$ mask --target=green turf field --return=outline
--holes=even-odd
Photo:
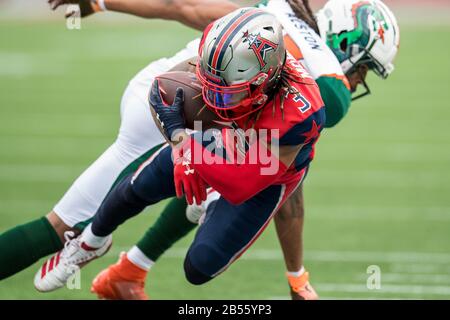
[[[385,82],[372,77],[370,81],[373,95],[354,104],[347,118],[338,127],[325,132],[318,146],[317,157],[306,183],[306,266],[311,271],[312,282],[323,298],[450,298],[450,99],[450,42],[450,25],[446,27],[403,27],[401,49],[393,77]],[[198,34],[176,24],[136,20],[131,24],[123,23],[107,24],[91,19],[84,22],[82,31],[67,31],[63,22],[1,22],[0,31],[0,233],[12,226],[46,214],[79,174],[114,140],[119,124],[119,102],[125,86],[135,73],[154,59],[173,54]],[[243,258],[217,279],[201,287],[191,286],[184,278],[182,266],[183,256],[191,238],[183,240],[151,270],[147,288],[153,299],[185,298],[206,299],[280,299],[288,297],[284,268],[274,230],[272,225]],[[157,216],[162,206],[155,206],[128,223],[115,234],[115,245],[108,255],[83,269],[81,290],[62,290],[47,294],[38,294],[33,287],[32,280],[39,264],[0,283],[0,299],[95,299],[89,292],[90,282],[96,273],[117,259],[119,251],[132,245]],[[380,290],[368,290],[366,268],[377,264],[382,270]]]

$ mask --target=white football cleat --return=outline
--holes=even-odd
[[[63,287],[72,275],[89,262],[103,255],[108,251],[112,244],[112,235],[108,236],[106,243],[101,248],[92,248],[86,245],[86,243],[80,241],[81,234],[80,236],[74,238],[74,234],[71,230],[64,234],[66,241],[63,249],[47,260],[42,266],[36,274],[34,278],[34,285],[37,290],[41,292],[49,292],[57,289]]]

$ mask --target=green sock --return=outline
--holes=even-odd
[[[137,246],[147,257],[153,261],[155,261],[168,249],[177,241],[186,235],[198,225],[187,220],[186,213],[187,204],[184,198],[182,199],[173,198],[164,209],[158,219],[154,224],[145,234],[137,244]]]
[[[42,258],[61,249],[63,245],[60,240],[57,234],[45,216],[38,219],[15,227],[1,234],[0,235],[0,280],[4,279],[26,268]]]

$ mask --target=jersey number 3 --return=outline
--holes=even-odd
[[[296,103],[300,102],[304,105],[298,107],[299,110],[303,113],[307,112],[311,107],[311,103],[300,93],[296,93],[293,99]]]

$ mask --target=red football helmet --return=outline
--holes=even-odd
[[[281,26],[274,16],[267,12],[254,8],[239,9],[216,21],[205,30],[199,50],[199,58],[196,70],[197,76],[203,86],[203,96],[205,103],[217,113],[220,118],[227,120],[236,120],[247,116],[263,107],[268,99],[267,92],[274,87],[278,80],[285,61],[286,55]]]

